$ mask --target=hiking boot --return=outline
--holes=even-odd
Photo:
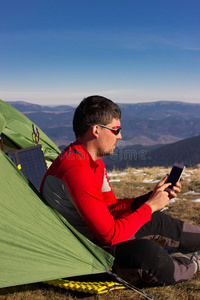
[[[170,255],[172,257],[184,257],[188,259],[192,262],[194,263],[195,267],[195,273],[200,271],[200,251],[196,251],[198,252],[177,252]]]
[[[200,251],[196,252],[194,252],[193,255],[192,255],[190,260],[191,260],[196,264],[197,268],[195,273],[200,271]]]

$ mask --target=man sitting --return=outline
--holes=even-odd
[[[48,204],[57,210],[81,233],[89,239],[111,253],[115,258],[116,271],[126,279],[139,278],[150,284],[174,284],[191,278],[199,268],[200,264],[198,257],[194,253],[184,254],[180,251],[200,251],[200,228],[164,214],[160,210],[169,204],[169,199],[177,196],[181,188],[181,183],[176,183],[174,190],[169,193],[165,189],[171,184],[166,182],[168,175],[157,184],[153,191],[138,198],[122,199],[116,199],[108,179],[106,169],[101,157],[113,154],[117,141],[121,139],[121,112],[118,106],[110,100],[100,96],[91,96],[83,100],[76,109],[73,120],[73,129],[77,140],[68,146],[49,168],[42,182],[41,191]],[[181,252],[169,255],[164,247],[173,248]]]

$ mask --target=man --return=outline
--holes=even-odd
[[[117,272],[126,279],[139,278],[150,284],[174,284],[191,278],[200,267],[200,262],[196,253],[188,253],[184,254],[180,251],[192,252],[200,250],[200,228],[182,221],[175,219],[159,211],[169,203],[169,198],[176,197],[182,186],[178,182],[170,194],[165,190],[171,183],[165,183],[167,176],[157,184],[153,191],[138,198],[124,199],[116,199],[108,180],[105,166],[100,157],[107,155],[112,155],[118,140],[122,138],[120,125],[121,112],[118,106],[110,100],[100,96],[91,96],[83,100],[76,109],[73,120],[73,128],[77,140],[68,146],[53,163],[44,177],[41,187],[41,191],[48,204],[56,209],[81,233],[91,240],[111,253],[115,258],[115,267]],[[165,247],[178,250],[180,252],[169,255]]]

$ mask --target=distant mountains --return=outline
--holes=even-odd
[[[123,137],[128,145],[135,144],[150,145],[171,143],[182,139],[194,136],[200,133],[200,104],[192,104],[180,102],[161,101],[159,102],[120,105],[122,112],[122,125],[125,129],[123,132]]]
[[[107,156],[104,160],[108,168],[112,168],[123,169],[127,166],[139,167],[160,165],[167,166],[171,165],[175,162],[183,162],[188,166],[193,166],[200,163],[200,156],[198,152],[200,152],[200,104],[193,104],[181,102],[167,101],[161,101],[157,102],[132,104],[119,104],[122,114],[122,119],[121,121],[123,129],[122,133],[123,139],[119,144],[114,156],[109,158]],[[75,108],[72,106],[59,106],[53,107],[43,106],[22,102],[7,102],[11,105],[24,114],[41,128],[61,149],[74,140],[74,136],[72,128],[72,119]]]

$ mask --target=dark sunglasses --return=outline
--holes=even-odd
[[[105,128],[109,130],[115,135],[117,135],[121,132],[122,128],[120,126],[116,126],[112,128],[110,127],[104,126],[106,125],[98,124],[91,123],[89,124],[85,124],[91,126],[93,125],[97,125],[103,128]]]

